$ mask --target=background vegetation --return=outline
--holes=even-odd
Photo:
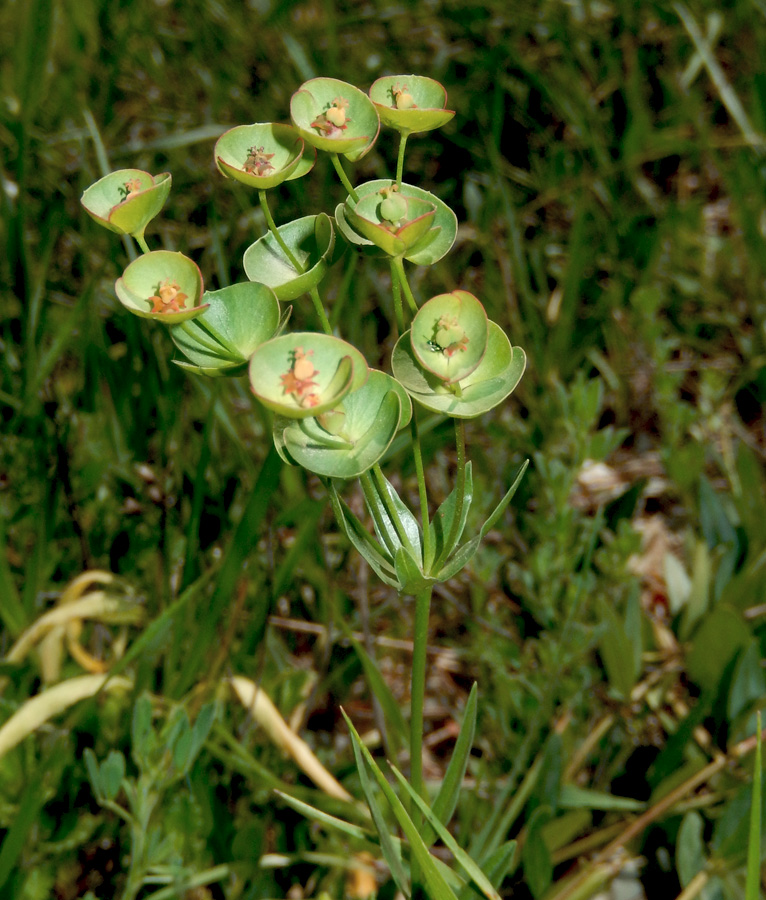
[[[131,878],[153,877],[138,897],[266,897],[365,896],[371,872],[382,898],[394,892],[370,842],[312,823],[274,796],[273,788],[365,825],[357,804],[324,794],[236,700],[225,679],[234,673],[257,681],[334,777],[356,798],[360,795],[341,704],[377,753],[397,754],[407,702],[411,606],[376,583],[336,531],[321,485],[269,453],[268,423],[242,382],[212,385],[175,369],[168,335],[121,310],[112,286],[134,249],[87,219],[78,197],[106,168],[135,167],[174,175],[170,202],[147,236],[150,246],[181,250],[197,260],[209,287],[242,280],[241,252],[266,229],[253,197],[218,176],[211,155],[214,138],[232,124],[286,120],[291,92],[312,75],[334,76],[366,88],[380,74],[416,71],[444,82],[457,115],[446,128],[410,141],[407,169],[456,210],[461,225],[455,249],[442,263],[413,276],[420,298],[460,286],[474,292],[530,356],[523,383],[502,410],[468,425],[478,497],[498,497],[524,457],[533,462],[513,506],[465,576],[438,589],[427,700],[428,777],[439,782],[472,682],[479,684],[479,722],[468,782],[451,830],[476,858],[485,861],[511,836],[521,841],[500,893],[515,897],[593,897],[617,876],[612,896],[653,898],[742,898],[754,712],[764,697],[766,279],[766,5],[760,0],[720,2],[457,2],[157,0],[11,0],[0,7],[0,416],[0,626],[4,664],[0,719],[5,721],[45,684],[75,677],[94,664],[74,644],[128,676],[125,687],[74,705],[0,759],[0,894],[23,899],[127,896]],[[348,253],[326,286],[333,318],[375,365],[391,350],[379,304],[388,302],[387,272]],[[94,568],[120,576],[107,590],[120,606],[120,622],[88,622],[77,639],[62,631],[19,661],[7,653],[26,627],[74,593],[61,592],[78,575]],[[307,178],[278,188],[277,220],[333,209],[344,195],[326,159]],[[446,493],[453,459],[450,428],[436,424],[427,438],[432,494]],[[393,170],[397,143],[386,135],[353,171],[357,182]],[[390,464],[406,491],[415,479],[401,451]],[[312,309],[298,301],[293,323],[314,328]]]

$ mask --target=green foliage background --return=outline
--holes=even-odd
[[[315,74],[340,78],[366,89],[380,74],[416,72],[443,81],[457,115],[443,130],[410,140],[405,177],[432,190],[455,210],[461,225],[456,246],[443,262],[412,277],[419,298],[460,287],[475,293],[529,355],[529,370],[508,405],[468,428],[478,499],[500,496],[524,457],[533,463],[510,513],[466,574],[439,592],[431,634],[434,666],[429,684],[430,778],[440,779],[451,743],[439,731],[458,719],[472,681],[481,688],[476,747],[452,831],[479,860],[518,835],[525,847],[500,890],[506,896],[564,898],[569,871],[626,830],[637,812],[604,797],[611,792],[651,808],[745,738],[763,698],[764,534],[766,193],[766,6],[759,0],[673,4],[661,2],[355,2],[12,0],[0,7],[0,417],[0,623],[4,652],[77,573],[99,567],[121,575],[143,609],[144,623],[127,634],[134,694],[88,702],[48,725],[0,760],[0,890],[15,898],[112,896],[123,887],[130,831],[95,799],[82,751],[104,760],[116,749],[162,798],[150,825],[157,856],[180,897],[200,872],[228,864],[211,896],[257,897],[341,895],[354,840],[314,826],[273,799],[272,787],[357,820],[354,806],[324,799],[232,701],[222,679],[233,672],[258,680],[350,793],[360,796],[340,704],[363,732],[385,722],[387,753],[403,740],[396,713],[406,690],[411,609],[368,577],[335,529],[320,485],[269,454],[268,422],[241,381],[214,386],[176,370],[168,336],[119,308],[112,285],[135,249],[95,226],[78,204],[82,191],[108,168],[135,167],[174,175],[170,203],[146,235],[150,244],[191,254],[212,288],[240,280],[242,251],[266,229],[253,197],[219,177],[211,153],[214,138],[233,124],[287,120],[291,92]],[[706,873],[695,897],[742,897],[749,758],[744,755],[649,821],[625,846],[643,865],[647,895],[664,900]],[[159,730],[182,702],[194,721],[204,700],[217,701],[217,721],[177,790],[140,763],[130,736],[131,709],[149,691]],[[379,307],[390,303],[386,273],[348,253],[325,286],[333,322],[378,365],[392,343]],[[309,177],[278,188],[277,221],[333,209],[344,193],[322,157]],[[41,687],[37,660],[6,667],[0,715],[5,720]],[[451,430],[438,422],[427,437],[432,495],[450,490]],[[397,143],[384,131],[374,151],[352,170],[356,182],[393,172]],[[111,632],[89,626],[83,642],[109,657]],[[389,466],[412,491],[411,459],[401,449]],[[298,301],[292,325],[314,328],[313,311]],[[79,675],[80,665],[66,656],[59,677]],[[361,632],[375,666],[347,637]],[[385,871],[377,871],[382,896],[392,896]]]

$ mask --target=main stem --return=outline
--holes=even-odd
[[[428,628],[432,588],[430,586],[415,596],[415,619],[413,639],[414,644],[411,681],[410,748],[410,779],[412,787],[421,796],[425,798],[422,762],[426,662],[428,635]]]

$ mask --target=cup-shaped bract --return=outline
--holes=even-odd
[[[256,123],[235,127],[225,132],[217,141],[214,150],[215,161],[222,174],[257,189],[264,190],[305,175],[312,169],[316,159],[316,150],[312,147],[306,148],[304,140],[291,125],[267,123]]]
[[[360,184],[356,189],[358,200],[349,197],[335,209],[335,218],[338,229],[346,240],[363,250],[382,251],[392,256],[400,256],[418,265],[430,265],[441,259],[451,249],[457,234],[457,219],[453,211],[434,195],[416,186],[404,183],[398,188],[394,180],[380,179]]]
[[[256,398],[268,408],[287,418],[302,418],[321,415],[335,408],[350,391],[359,389],[366,381],[369,371],[365,358],[356,348],[339,338],[319,333],[306,332],[282,335],[260,345],[252,355],[249,366],[249,379]]]
[[[336,407],[322,415],[298,420],[276,417],[273,428],[275,447],[286,462],[299,465],[316,474],[347,479],[357,477],[369,469],[382,458],[397,432],[409,422],[412,414],[411,400],[400,384],[383,372],[371,369],[367,382],[357,390],[348,393]]]
[[[321,281],[330,266],[337,260],[335,232],[330,217],[323,213],[315,216],[307,216],[279,226],[277,231],[303,271],[297,271],[273,234],[269,232],[259,239],[246,250],[243,259],[244,270],[249,279],[268,285],[275,293],[280,301],[290,301],[309,291]],[[338,246],[341,254],[344,246]]]
[[[160,212],[170,191],[172,180],[170,173],[162,173],[155,176],[138,169],[123,169],[111,173],[100,179],[84,191],[80,201],[88,214],[98,223],[116,233],[142,236],[148,223]]]
[[[280,307],[274,292],[263,284],[245,282],[231,285],[214,292],[205,292],[202,299],[208,307],[203,313],[185,325],[173,325],[170,330],[171,337],[177,348],[186,356],[188,361],[173,360],[182,368],[201,374],[212,376],[241,374],[246,369],[249,358],[259,345],[270,339],[276,334],[280,324]]]
[[[429,201],[400,192],[395,184],[360,198],[359,202],[346,205],[344,210],[346,221],[361,235],[391,256],[397,257],[414,248],[433,226],[437,206]]]
[[[193,261],[179,252],[160,250],[144,254],[129,264],[115,284],[116,294],[121,303],[131,312],[141,317],[159,320],[166,324],[174,324],[200,315],[207,307],[202,303],[203,283],[201,272]]]
[[[459,382],[475,370],[482,360],[487,346],[488,320],[483,305],[474,295],[462,290],[456,290],[450,293],[438,295],[425,302],[414,318],[410,332],[413,351],[421,366],[448,384]]]
[[[439,82],[425,76],[409,75],[383,76],[376,80],[370,88],[369,95],[375,105],[382,123],[405,134],[423,132],[438,128],[445,124],[455,115],[454,111],[446,108],[447,100],[447,92]]]
[[[378,135],[380,122],[375,106],[368,96],[357,88],[345,82],[333,78],[319,77],[305,82],[291,98],[290,110],[292,122],[305,140],[318,149],[344,156],[351,161],[358,161],[371,149]]]
[[[429,410],[457,418],[472,418],[487,412],[500,404],[518,385],[526,366],[526,355],[520,347],[513,347],[502,329],[496,323],[489,321],[486,350],[480,364],[469,374],[456,383],[447,383],[422,366],[414,351],[410,331],[406,332],[399,338],[392,354],[392,369],[394,376],[407,391],[413,399]]]

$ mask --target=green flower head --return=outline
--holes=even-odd
[[[86,189],[81,198],[81,203],[90,216],[101,225],[116,233],[142,236],[147,225],[162,209],[171,188],[171,175],[165,172],[155,176],[141,170],[125,169],[110,173]]]

